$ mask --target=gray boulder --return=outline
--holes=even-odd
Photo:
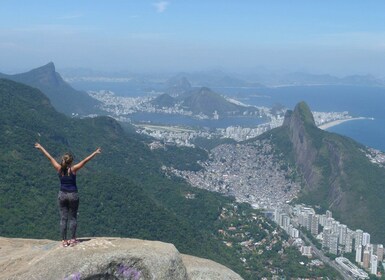
[[[181,254],[177,250],[174,245],[161,242],[119,238],[101,238],[83,239],[76,246],[63,248],[59,242],[50,240],[39,240],[4,238],[0,238],[0,279],[14,280],[29,279],[61,280],[84,279],[90,280],[103,279],[130,279],[141,280],[145,279],[184,280],[207,279],[235,280],[242,279],[238,274],[223,266],[211,261]]]

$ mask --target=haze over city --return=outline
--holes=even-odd
[[[161,1],[152,0],[134,1],[11,1],[7,0],[0,3],[0,57],[1,63],[0,73],[18,73],[54,61],[58,69],[71,68],[87,68],[96,70],[146,72],[168,71],[172,72],[217,69],[234,72],[250,72],[263,69],[297,71],[333,75],[370,74],[384,78],[385,48],[385,1],[307,1],[303,0],[287,1],[179,1],[175,0]]]

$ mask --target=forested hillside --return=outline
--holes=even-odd
[[[71,151],[75,156],[75,162],[86,156],[98,146],[102,147],[103,153],[79,172],[78,181],[81,200],[79,212],[79,228],[78,232],[80,236],[122,236],[165,241],[174,243],[181,252],[218,259],[227,264],[232,261],[225,247],[211,237],[214,222],[220,213],[221,205],[232,200],[212,193],[192,188],[181,182],[177,182],[165,177],[161,171],[161,164],[147,146],[135,134],[127,135],[115,120],[105,117],[90,119],[71,119],[55,111],[48,100],[39,90],[8,80],[0,80],[0,232],[0,236],[59,239],[57,200],[59,183],[56,173],[46,158],[33,145],[38,140],[57,160],[65,151]],[[191,200],[185,197],[187,193],[194,193],[196,198]]]

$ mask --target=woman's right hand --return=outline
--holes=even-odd
[[[35,148],[40,149],[42,149],[42,146],[38,143],[36,141],[35,146]]]

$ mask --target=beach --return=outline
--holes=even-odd
[[[329,128],[333,127],[348,121],[359,120],[369,119],[373,119],[374,118],[359,117],[355,117],[357,118],[352,118],[337,120],[326,123],[323,124],[319,126],[319,128],[325,130]]]

